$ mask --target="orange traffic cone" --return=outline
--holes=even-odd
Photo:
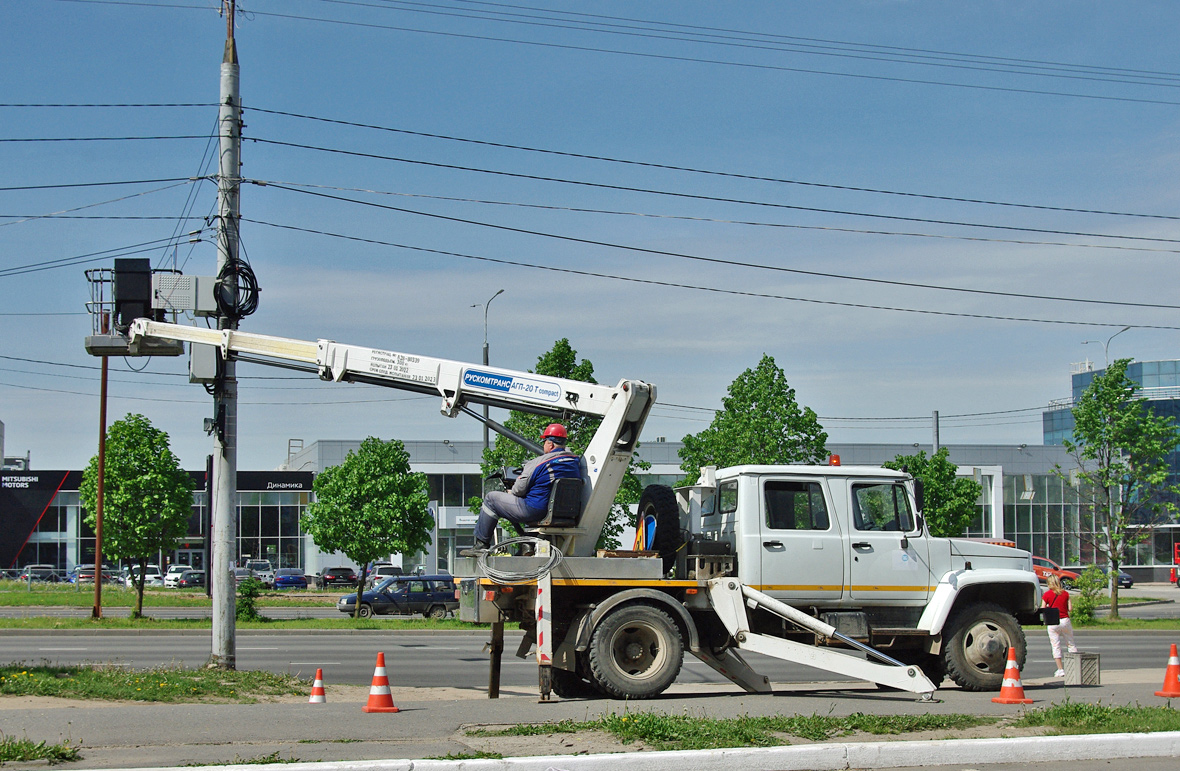
[[[1032,699],[1025,698],[1022,684],[1020,678],[1020,671],[1016,661],[1016,653],[1014,648],[1009,647],[1003,682],[1000,695],[991,699],[992,702],[1003,704],[1028,704],[1033,703]]]
[[[362,708],[365,713],[395,713],[400,710],[393,704],[388,678],[386,673],[384,656],[383,652],[378,652],[375,671],[367,704]]]
[[[1155,692],[1155,696],[1166,697],[1180,697],[1180,656],[1178,653],[1176,644],[1172,644],[1171,647],[1169,661],[1167,666],[1163,685],[1161,690]]]
[[[310,696],[309,703],[314,704],[319,704],[326,703],[326,696],[323,683],[322,669],[317,668]]]

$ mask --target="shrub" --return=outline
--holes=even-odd
[[[1085,569],[1074,583],[1074,596],[1071,596],[1070,611],[1071,623],[1084,624],[1093,623],[1095,619],[1095,610],[1106,589],[1107,583],[1107,577],[1097,566],[1091,565]]]
[[[256,621],[264,618],[258,611],[256,602],[263,588],[263,583],[253,576],[242,581],[237,587],[237,592],[235,612],[236,619],[240,621]]]

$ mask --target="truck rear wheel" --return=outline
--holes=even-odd
[[[683,542],[680,526],[679,508],[672,488],[664,485],[649,485],[642,492],[638,507],[638,518],[641,523],[650,516],[655,522],[655,534],[653,546],[663,560],[663,569],[666,574],[675,563],[676,554]]]
[[[551,678],[552,690],[557,696],[564,699],[581,698],[593,698],[601,695],[592,683],[583,678],[579,673],[553,667]]]
[[[1000,606],[990,603],[975,603],[954,614],[947,627],[949,631],[943,653],[947,673],[955,683],[970,691],[998,691],[1002,686],[1009,647],[1015,648],[1017,665],[1023,668],[1026,655],[1026,640],[1022,629],[1014,617]]]
[[[596,684],[604,693],[615,698],[651,698],[660,694],[676,680],[683,661],[683,644],[679,628],[668,614],[653,606],[642,604],[629,604],[614,609],[599,623],[590,640],[589,653],[589,667]]]

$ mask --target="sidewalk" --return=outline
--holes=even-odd
[[[1022,707],[994,704],[990,696],[947,687],[936,693],[941,701],[926,704],[907,693],[879,690],[868,684],[813,683],[777,686],[772,695],[746,695],[730,685],[675,685],[664,697],[651,701],[574,700],[539,703],[534,692],[506,690],[500,700],[490,700],[478,689],[392,689],[398,714],[363,714],[368,688],[327,686],[327,704],[311,705],[302,697],[251,705],[202,704],[182,705],[113,704],[28,697],[0,697],[0,731],[7,735],[54,743],[66,741],[79,745],[84,759],[68,768],[93,769],[248,763],[271,756],[298,761],[363,761],[471,756],[492,751],[506,757],[547,757],[548,767],[565,768],[575,761],[557,766],[551,756],[593,756],[603,753],[640,753],[655,762],[657,755],[641,745],[623,745],[611,736],[589,733],[509,737],[469,736],[466,728],[566,720],[585,721],[606,714],[646,710],[720,718],[748,715],[794,714],[811,715],[949,713],[1018,716]],[[1112,671],[1101,686],[1065,688],[1060,680],[1022,681],[1034,709],[1065,700],[1119,704],[1164,704],[1152,694],[1160,685],[1160,669]],[[835,738],[826,759],[844,758],[845,765],[823,766],[813,752],[808,768],[848,768],[850,741],[863,749],[880,742],[928,742],[936,748],[947,746],[947,739],[1036,736],[1039,731],[987,727],[949,735],[859,736]],[[1081,741],[1090,753],[1116,752],[1125,758],[1166,741],[1180,755],[1180,738],[1128,739],[1111,751],[1109,738]],[[483,767],[528,769],[534,764],[497,764]],[[682,758],[673,764],[699,766],[709,752],[688,763]],[[965,756],[977,763],[986,762],[974,749]],[[9,764],[12,768],[43,767],[43,763]],[[735,750],[714,751],[733,759]],[[608,764],[613,768],[624,759],[617,756]],[[592,768],[582,759],[576,768]],[[394,763],[388,769],[411,767]],[[656,769],[645,761],[645,771]]]

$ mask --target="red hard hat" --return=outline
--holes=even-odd
[[[569,437],[566,429],[562,424],[556,423],[552,423],[545,428],[541,436],[542,441],[548,438],[553,437],[560,438],[563,442]]]

